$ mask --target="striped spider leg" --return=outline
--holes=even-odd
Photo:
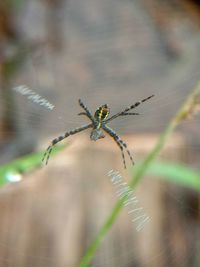
[[[87,124],[87,125],[77,128],[74,129],[70,131],[65,133],[65,134],[58,137],[52,140],[51,144],[50,144],[46,150],[42,159],[42,162],[44,162],[46,157],[46,166],[48,163],[48,161],[51,153],[54,146],[55,145],[59,142],[71,135],[73,135],[87,129],[92,127],[94,125],[92,124]]]
[[[90,124],[84,125],[84,126],[76,128],[70,131],[65,133],[65,134],[58,137],[52,140],[51,144],[49,145],[44,154],[42,160],[42,162],[44,162],[46,158],[46,166],[48,163],[48,161],[51,153],[54,146],[55,145],[59,142],[71,135],[73,135],[89,128],[93,128],[95,122],[93,117],[91,113],[88,109],[79,98],[79,105],[83,108],[85,112],[79,113],[85,115],[93,122]]]
[[[102,127],[102,129],[106,132],[112,137],[119,147],[121,151],[123,160],[124,167],[126,170],[126,165],[124,153],[124,148],[125,148],[130,159],[133,165],[134,165],[134,162],[130,152],[127,147],[126,143],[116,134],[114,130],[107,126],[108,125],[103,124]]]
[[[120,116],[129,115],[139,115],[139,113],[128,113],[128,111],[137,107],[144,102],[148,100],[153,97],[155,96],[153,95],[152,95],[148,97],[140,101],[139,101],[132,105],[126,108],[123,111],[116,114],[107,119],[106,119],[104,123],[107,123],[116,118]]]
[[[79,101],[79,105],[83,108],[85,112],[82,112],[77,115],[85,115],[91,120],[93,124],[95,124],[95,120],[88,108],[87,108],[81,100],[80,98]]]

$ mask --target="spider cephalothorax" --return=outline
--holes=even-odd
[[[105,105],[103,105],[96,110],[94,116],[94,117],[99,123],[99,127],[100,127],[102,122],[105,121],[105,120],[108,116],[110,111],[106,103]]]
[[[135,163],[134,162],[129,150],[128,149],[126,144],[108,125],[107,127],[107,123],[116,118],[120,116],[131,115],[139,115],[139,113],[128,112],[128,111],[133,109],[140,105],[142,103],[148,100],[154,96],[155,95],[152,95],[140,101],[139,101],[132,105],[124,109],[123,111],[116,114],[108,118],[109,114],[109,109],[107,105],[108,104],[103,105],[96,110],[94,115],[93,117],[91,113],[79,98],[79,102],[80,106],[84,109],[84,112],[79,113],[78,115],[84,115],[88,117],[90,119],[91,123],[78,128],[76,128],[70,131],[65,133],[65,134],[54,139],[49,146],[44,154],[42,161],[46,159],[46,163],[47,165],[53,146],[56,144],[69,136],[77,133],[89,128],[93,128],[90,135],[90,139],[94,141],[98,141],[97,140],[105,137],[104,133],[102,132],[104,131],[112,137],[119,147],[121,151],[123,159],[124,167],[126,168],[125,158],[124,153],[124,149],[126,150],[133,165]]]

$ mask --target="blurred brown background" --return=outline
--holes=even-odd
[[[107,102],[113,114],[134,102],[155,93],[155,98],[137,109],[141,116],[117,119],[110,124],[127,142],[136,162],[145,157],[157,140],[159,135],[182,102],[199,80],[200,76],[200,1],[156,0],[131,0],[127,1],[109,0],[104,1],[94,0],[29,0],[8,0],[0,2],[0,134],[1,164],[27,153],[46,147],[50,140],[63,132],[85,123],[84,118],[76,116],[80,109],[77,102],[80,97],[93,112],[99,106]],[[120,170],[125,180],[130,179],[123,167],[120,152],[112,140],[108,137],[95,143],[89,141],[89,132],[70,137],[70,146],[54,158],[50,159],[49,165],[27,175],[21,183],[10,184],[0,188],[0,266],[47,266],[72,267],[77,265],[108,215],[117,199],[115,189],[109,180],[107,174],[111,169]],[[180,266],[185,267],[200,267],[199,250],[199,195],[195,192],[146,176],[135,192],[142,205],[152,220],[138,234],[125,208],[110,232],[106,237],[92,262],[91,266],[150,267]],[[171,161],[182,162],[198,168],[200,159],[199,117],[182,124],[167,146],[160,157]],[[12,91],[13,86],[24,84],[56,105],[52,111],[45,110]]]

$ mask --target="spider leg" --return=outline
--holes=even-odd
[[[78,128],[75,128],[75,129],[65,133],[65,134],[58,137],[52,140],[51,143],[46,150],[42,159],[42,161],[43,163],[46,157],[46,166],[48,163],[48,161],[51,153],[54,146],[55,145],[59,142],[71,135],[75,134],[89,128],[93,126],[93,124],[89,124]]]
[[[93,116],[92,118],[89,118],[87,113],[85,112],[81,112],[77,114],[79,115],[83,115],[90,119],[90,120],[93,120]],[[96,122],[92,121],[93,125],[96,124],[94,123]]]
[[[127,144],[121,139],[119,140],[120,142],[126,150],[128,155],[129,155],[129,157],[133,165],[134,165],[134,162],[131,154],[127,147]]]
[[[127,112],[129,113],[125,112],[127,113],[123,113],[119,116],[132,115],[141,115],[138,113],[133,113]]]
[[[114,137],[114,139],[119,147],[120,148],[123,160],[124,167],[126,170],[126,165],[125,158],[124,154],[123,147],[119,141],[118,143],[118,139],[117,141]]]
[[[126,108],[123,111],[116,114],[112,116],[106,120],[105,119],[105,123],[106,123],[124,114],[125,114],[130,110],[135,108],[141,104],[142,103],[148,100],[153,97],[155,96],[153,95],[152,95],[148,97],[140,101],[139,101],[132,105]]]
[[[116,139],[116,135],[112,134],[114,133],[108,132],[108,131],[104,129],[114,140],[120,149],[121,151],[123,162],[124,167],[126,170],[126,165],[124,153],[123,147],[121,143],[119,141],[117,137]]]
[[[82,112],[78,115],[80,115],[84,114],[85,115],[94,123],[95,123],[95,121],[90,111],[89,110],[84,104],[81,100],[80,98],[79,100],[79,104],[85,111],[86,112]]]
[[[114,132],[111,128],[105,125],[102,125],[102,127],[115,141],[119,147],[120,147],[123,159],[124,166],[126,169],[125,159],[123,151],[123,146],[126,149],[127,153],[128,154],[130,159],[133,165],[134,163],[134,162],[130,152],[127,147],[126,143]]]
[[[87,116],[87,113],[85,112],[81,112],[77,114],[79,115],[83,115]]]

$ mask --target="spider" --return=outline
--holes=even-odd
[[[93,128],[90,135],[90,139],[94,141],[98,141],[97,140],[105,137],[105,136],[102,130],[103,130],[112,137],[118,146],[120,148],[123,160],[124,168],[126,168],[126,165],[124,153],[124,149],[125,149],[133,165],[135,163],[134,162],[130,152],[127,147],[126,143],[119,137],[115,131],[110,128],[107,124],[108,123],[113,120],[120,116],[133,115],[139,115],[139,113],[128,112],[137,107],[137,106],[153,97],[155,95],[152,95],[126,108],[122,111],[110,117],[108,117],[110,112],[108,107],[107,104],[105,104],[99,107],[95,112],[94,117],[89,110],[83,103],[79,98],[79,105],[83,108],[84,112],[79,113],[78,115],[84,115],[88,117],[91,122],[91,123],[85,125],[81,127],[77,128],[65,133],[62,135],[52,140],[51,143],[46,150],[43,157],[42,162],[44,162],[46,158],[46,163],[47,165],[52,150],[54,146],[55,145],[59,142],[71,135],[73,135],[89,128]]]

